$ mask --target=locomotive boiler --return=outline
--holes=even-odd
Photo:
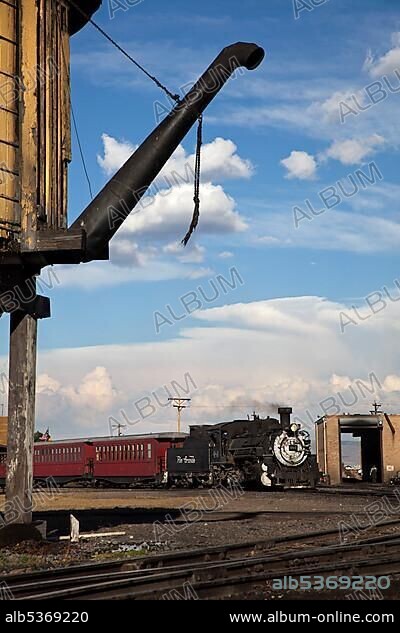
[[[319,479],[319,474],[315,455],[311,454],[311,442],[309,434],[300,424],[291,420],[292,408],[282,406],[278,411],[280,418],[261,418],[256,414],[249,420],[236,420],[217,424],[191,426],[189,435],[185,440],[181,448],[170,448],[167,452],[167,470],[164,481],[170,485],[194,487],[199,485],[214,486],[235,481],[247,486],[265,489],[272,488],[315,487]]]

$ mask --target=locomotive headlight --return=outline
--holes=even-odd
[[[298,431],[300,427],[299,426],[298,424],[294,423],[293,422],[290,426],[290,430],[294,433]]]

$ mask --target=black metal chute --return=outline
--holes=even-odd
[[[82,229],[85,236],[85,251],[82,255],[82,262],[108,258],[108,245],[110,240],[133,210],[175,150],[206,108],[235,71],[242,66],[251,71],[260,65],[265,55],[264,50],[256,44],[240,42],[224,48],[184,98],[175,106],[171,112],[146,139],[104,187],[72,225],[71,230]]]

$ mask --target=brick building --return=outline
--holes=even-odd
[[[315,428],[317,458],[320,470],[328,484],[335,485],[342,483],[344,474],[343,445],[343,440],[350,437],[359,438],[361,477],[363,481],[371,481],[371,468],[376,466],[376,483],[389,483],[390,479],[400,472],[400,415],[396,414],[376,413],[378,414],[352,414],[330,415],[324,416],[317,420]]]

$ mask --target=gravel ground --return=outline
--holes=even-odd
[[[11,548],[0,548],[0,573],[15,572],[74,564],[80,562],[129,557],[136,554],[202,547],[255,540],[319,530],[338,528],[339,522],[354,523],[352,516],[355,512],[363,525],[369,522],[364,508],[377,499],[366,496],[334,495],[321,492],[296,491],[280,492],[247,492],[238,494],[236,498],[227,498],[209,491],[174,491],[140,490],[114,491],[63,490],[47,499],[42,493],[35,494],[35,511],[94,509],[141,508],[140,519],[136,523],[134,513],[128,524],[113,522],[113,527],[108,528],[100,527],[99,532],[123,531],[126,535],[94,538],[73,545],[66,541],[52,542],[22,543]],[[167,520],[154,522],[150,515],[146,520],[146,508],[150,514],[155,510],[162,510],[161,519],[165,516]],[[400,510],[397,515],[393,513],[386,518],[400,518]],[[174,511],[173,519],[168,520],[169,511]],[[0,496],[0,509],[5,501]]]

